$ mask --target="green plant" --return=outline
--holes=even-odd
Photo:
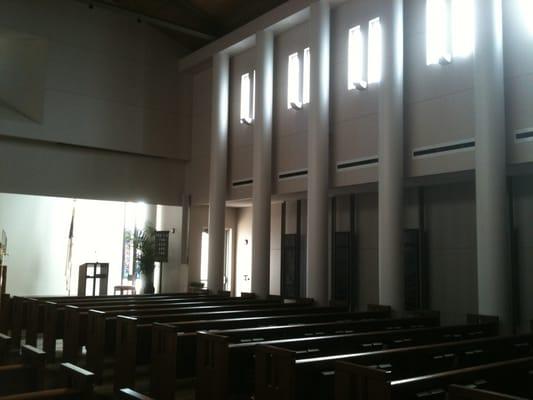
[[[128,232],[127,240],[131,240],[135,251],[135,257],[136,263],[141,274],[148,276],[153,273],[155,265],[155,230],[153,226],[148,225],[142,230],[135,230],[134,233]]]

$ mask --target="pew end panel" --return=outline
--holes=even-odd
[[[43,350],[47,353],[47,357],[50,362],[55,360],[56,345],[56,341],[58,337],[59,328],[58,325],[59,324],[58,317],[58,303],[51,301],[46,301],[44,304],[44,317],[43,340]]]
[[[363,366],[347,362],[338,361],[335,366],[335,400],[372,400],[376,399],[383,400],[391,400],[392,391],[389,379],[389,372],[384,370]]]
[[[6,361],[9,357],[9,352],[12,338],[6,334],[0,333],[0,364],[6,362]]]
[[[135,388],[135,376],[137,360],[137,334],[138,318],[120,315],[116,320],[116,346],[114,372],[114,389],[117,394],[121,388]]]
[[[95,383],[101,383],[102,381],[106,351],[105,342],[106,344],[106,313],[98,310],[89,310],[87,317],[87,349],[86,358],[87,368],[95,374]]]
[[[12,308],[11,309],[12,314],[11,317],[11,336],[13,340],[12,343],[15,348],[19,348],[21,343],[22,331],[24,327],[25,317],[25,312],[26,308],[25,305],[25,301],[23,297],[15,296],[11,300]]]
[[[81,354],[80,341],[80,310],[78,306],[71,305],[67,305],[64,310],[64,324],[63,347],[63,360],[69,362],[76,362],[79,358]]]
[[[285,400],[294,399],[296,391],[296,379],[294,366],[296,358],[296,353],[292,351],[268,345],[257,345],[255,348],[255,358],[256,362],[255,375],[255,400],[262,400],[275,399]]]
[[[227,340],[224,336],[217,335],[204,332],[198,332],[196,339],[197,346],[196,369],[196,400],[224,400],[228,398],[229,381],[230,379],[229,372],[227,367],[229,363],[229,352]]]
[[[164,400],[174,398],[176,376],[177,368],[176,364],[178,355],[177,344],[176,330],[174,326],[168,324],[154,323],[152,330],[152,349],[151,372],[150,388],[151,392],[156,398]]]
[[[28,298],[26,308],[26,330],[25,343],[34,346],[37,344],[37,340],[38,334],[42,325],[42,320],[43,316],[42,311],[42,302],[37,299],[33,298]]]
[[[496,392],[474,388],[458,385],[450,385],[448,388],[448,400],[527,400],[524,398],[518,397]]]
[[[61,366],[63,372],[65,376],[66,383],[66,387],[74,391],[78,394],[80,400],[87,400],[92,399],[94,387],[94,374],[91,372],[76,366],[70,363],[62,363]]]
[[[142,394],[133,390],[129,388],[124,388],[119,390],[119,399],[122,400],[154,400],[153,398]]]
[[[10,294],[6,293],[2,293],[0,301],[0,333],[8,334],[10,329],[11,307],[12,307]]]

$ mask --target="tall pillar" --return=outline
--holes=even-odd
[[[274,50],[274,39],[273,32],[265,30],[256,35],[256,113],[253,130],[254,137],[253,154],[253,206],[252,239],[252,291],[261,297],[266,297],[269,293],[270,249],[271,201],[271,184],[272,176],[271,172],[272,142],[273,98]]]
[[[510,272],[508,256],[508,239],[509,229],[507,215],[506,180],[506,150],[503,57],[502,16],[502,0],[476,0],[477,27],[474,63],[474,100],[476,144],[476,209],[477,243],[478,295],[478,307],[481,314],[498,315],[507,326],[511,323]]]
[[[212,103],[211,130],[211,149],[209,195],[209,214],[208,227],[209,237],[208,260],[208,288],[215,293],[223,289],[225,226],[225,213],[227,166],[228,130],[229,94],[229,58],[228,54],[221,52],[213,56]]]
[[[324,0],[320,0],[311,4],[310,9],[310,66],[310,101],[308,113],[308,196],[307,229],[307,255],[306,294],[320,304],[324,305],[328,303],[329,282],[328,265],[328,202],[329,176],[329,125],[330,59],[330,4]]]
[[[379,131],[378,214],[378,247],[379,281],[379,300],[381,304],[391,305],[395,309],[404,309],[404,276],[402,247],[403,243],[403,165],[403,123],[403,0],[392,0],[387,3],[381,20],[383,53],[382,72],[382,78],[379,90]]]

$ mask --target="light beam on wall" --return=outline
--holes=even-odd
[[[381,81],[382,69],[382,53],[383,49],[382,42],[382,32],[380,18],[376,18],[369,21],[368,46],[368,84],[378,83]]]
[[[310,48],[308,47],[304,49],[303,56],[303,68],[302,87],[303,85],[302,94],[302,104],[308,104],[310,100]]]
[[[519,6],[519,11],[522,16],[523,16],[525,25],[526,25],[526,28],[530,34],[533,34],[533,0],[518,0]]]

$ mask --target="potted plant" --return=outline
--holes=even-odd
[[[143,285],[142,288],[142,292],[146,294],[150,294],[155,292],[154,281],[155,255],[155,231],[154,227],[148,225],[142,230],[136,230],[131,240],[133,241],[133,246],[135,250],[135,258],[138,270],[142,278]]]

